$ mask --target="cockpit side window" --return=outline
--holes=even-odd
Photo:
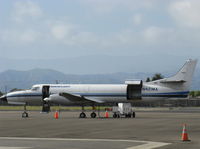
[[[38,91],[40,87],[34,87],[30,90],[34,91]]]

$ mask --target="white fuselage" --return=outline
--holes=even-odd
[[[82,96],[99,100],[103,101],[105,103],[109,103],[128,102],[135,101],[134,99],[132,100],[128,100],[127,97],[127,84],[42,84],[38,85],[34,85],[32,89],[30,90],[19,91],[13,92],[7,94],[7,99],[8,103],[19,104],[25,104],[23,103],[32,104],[41,104],[42,102],[42,86],[46,85],[50,86],[49,90],[50,96],[49,95],[50,101],[50,102],[60,104],[73,104],[73,102],[65,98],[66,97],[59,96],[59,93],[65,92],[70,94]],[[142,89],[142,100],[147,99],[152,99],[174,98],[187,97],[188,93],[187,89],[184,91],[179,88],[160,86],[155,84],[149,83],[144,83]]]

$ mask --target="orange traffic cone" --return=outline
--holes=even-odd
[[[182,138],[182,141],[190,141],[188,138],[188,136],[186,128],[186,124],[183,124]]]
[[[105,113],[105,118],[108,118],[109,116],[107,109]]]
[[[58,111],[57,110],[54,114],[54,118],[57,119],[58,119],[59,115]]]

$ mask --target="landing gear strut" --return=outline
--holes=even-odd
[[[79,118],[86,118],[86,114],[84,112],[84,106],[82,106],[82,112],[80,114]]]
[[[24,106],[24,112],[22,114],[22,118],[27,118],[28,117],[28,113],[26,111],[26,103]]]

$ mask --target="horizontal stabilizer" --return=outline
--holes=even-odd
[[[162,83],[185,83],[187,81],[183,80],[170,80],[172,81],[168,80],[159,81]]]

